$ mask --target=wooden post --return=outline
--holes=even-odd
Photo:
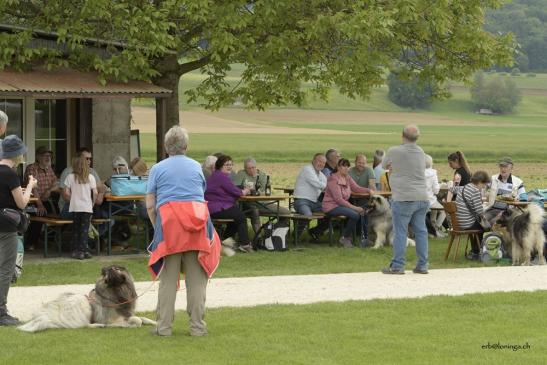
[[[165,158],[164,137],[167,130],[167,103],[165,98],[156,98],[156,143],[157,151],[156,155],[157,163]]]

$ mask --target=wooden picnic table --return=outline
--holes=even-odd
[[[508,200],[500,199],[496,201],[498,201],[514,207],[521,208],[521,209],[526,207],[533,202],[527,201]],[[544,209],[547,210],[547,202],[544,202]]]
[[[293,188],[295,187],[274,187],[273,189],[275,190],[282,191],[287,194],[292,195],[293,195],[295,189]]]
[[[104,198],[105,201],[113,202],[128,201],[144,201],[145,199],[145,195],[136,195],[118,196],[110,194],[106,194]]]
[[[241,196],[238,200],[240,203],[255,203],[260,206],[266,209],[270,209],[268,206],[274,203],[276,204],[276,217],[279,218],[279,210],[280,202],[289,198],[288,196],[275,195],[266,196],[268,195],[260,195],[256,196],[249,195],[245,196]]]
[[[371,194],[372,193],[356,193],[352,192],[351,195],[352,198],[370,198],[371,195],[380,195],[384,197],[388,197],[392,195],[392,192],[390,191],[375,191]]]

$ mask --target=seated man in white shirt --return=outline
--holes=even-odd
[[[502,212],[507,209],[507,204],[497,199],[501,198],[518,200],[520,195],[527,192],[526,191],[522,180],[516,176],[512,175],[513,163],[511,157],[503,157],[499,162],[499,166],[500,174],[491,176],[491,184],[487,201],[485,204],[485,216],[492,224],[496,220],[498,215]]]
[[[327,178],[322,172],[326,162],[326,157],[320,153],[316,153],[311,163],[303,167],[299,173],[295,185],[294,195],[295,199],[294,203],[294,207],[297,213],[307,216],[312,216],[314,212],[322,212],[322,206],[320,197],[327,184]],[[317,242],[321,234],[327,229],[328,225],[327,221],[323,219],[318,221],[317,227],[308,230],[310,235]],[[298,237],[302,232],[305,225],[298,225]]]

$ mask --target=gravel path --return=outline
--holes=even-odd
[[[474,293],[547,290],[547,265],[543,266],[472,268],[431,270],[428,275],[414,274],[408,270],[405,275],[386,275],[379,273],[362,273],[315,275],[281,276],[212,279],[207,290],[207,308],[228,307],[241,307],[265,304],[304,304],[329,301],[363,300],[397,298],[415,298],[434,295],[460,295]],[[19,287],[10,288],[8,306],[12,314],[23,320],[28,320],[34,311],[44,303],[56,298],[60,293],[69,292],[87,294],[94,285],[70,285]],[[150,282],[136,282],[137,293],[142,294],[137,303],[137,311],[154,311],[156,305],[158,284]],[[176,308],[183,310],[186,306],[186,295],[182,292],[177,295]]]

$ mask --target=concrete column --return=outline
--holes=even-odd
[[[130,120],[131,116],[130,105],[130,99],[104,99],[93,99],[92,110],[92,126],[93,160],[93,166],[103,181],[107,179],[112,173],[112,161],[115,156],[119,155],[128,160],[130,155]]]

